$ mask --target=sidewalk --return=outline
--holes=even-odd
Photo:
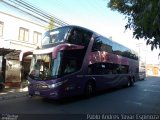
[[[24,88],[6,88],[1,92],[0,93],[0,101],[4,100],[8,100],[22,97],[27,97],[28,95],[28,88],[26,87]]]

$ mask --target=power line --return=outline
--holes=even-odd
[[[42,9],[37,8],[30,4],[24,1],[20,0],[3,0],[1,1],[13,7],[26,13],[32,16],[45,22],[48,22],[49,24],[50,19],[53,17],[55,21],[56,24],[61,26],[68,25],[66,22],[64,22],[61,20],[55,17],[55,16],[41,10]]]
[[[2,2],[17,9],[18,10],[19,10],[26,13],[27,14],[32,16],[36,18],[41,20],[42,21],[48,23],[48,21],[45,21],[45,20],[33,15],[34,14],[31,14],[17,7],[13,5],[8,3],[9,2],[3,1]]]
[[[23,5],[23,6],[27,6],[27,7],[31,9],[29,10],[33,10],[32,11],[37,13],[35,14],[42,15],[44,18],[44,16],[50,19],[52,17],[54,17],[55,21],[60,24],[64,25],[68,24],[64,22],[57,18],[53,15],[50,14],[46,12],[41,10],[42,9],[39,9],[28,3],[22,0],[14,0],[17,2]]]

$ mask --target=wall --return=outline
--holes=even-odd
[[[31,22],[26,20],[9,14],[2,12],[0,12],[0,19],[1,17],[0,21],[4,22],[3,34],[3,38],[2,36],[1,41],[3,41],[5,49],[6,48],[17,49],[22,50],[33,49],[37,46],[40,46],[41,45],[41,41],[37,41],[39,42],[36,44],[33,43],[33,32],[36,31],[43,34],[45,31],[45,30],[44,26],[36,24],[37,23]],[[19,34],[19,28],[22,27],[28,29],[29,29],[29,41],[23,41],[25,42],[18,40]]]
[[[3,35],[4,36],[0,37],[0,48],[5,48],[18,50],[22,51],[26,51],[35,49],[37,46],[41,46],[41,40],[39,40],[37,44],[33,43],[33,35],[34,31],[38,32],[42,34],[45,32],[45,27],[46,25],[30,16],[23,13],[24,12],[17,11],[11,7],[9,7],[5,6],[5,10],[3,9],[2,8],[3,2],[2,5],[0,0],[0,21],[4,23],[3,30]],[[6,59],[6,64],[2,65],[2,57],[0,54],[0,71],[2,67],[5,68],[4,74],[5,76],[5,82],[7,86],[14,86],[12,85],[16,83],[16,85],[20,83],[21,81],[21,66],[17,56],[17,59],[13,59],[12,56],[13,56],[12,54],[10,59]],[[19,38],[19,29],[20,27],[25,28],[29,30],[29,40],[27,41],[20,41]],[[13,13],[14,12],[16,13]]]

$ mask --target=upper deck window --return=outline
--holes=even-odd
[[[66,38],[69,28],[65,27],[63,28],[59,28],[49,31],[47,31],[44,35],[43,39],[42,40],[42,46],[54,44],[64,42]]]
[[[72,29],[69,35],[68,40],[69,43],[79,45],[88,46],[90,40],[92,35],[92,32],[82,29],[78,28],[73,28],[75,29]]]
[[[97,37],[94,41],[94,43],[92,47],[92,52],[97,51],[104,51],[112,53],[113,50],[112,45],[113,47],[112,43],[113,42],[108,39],[104,37],[101,36]]]

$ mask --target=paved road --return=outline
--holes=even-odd
[[[160,78],[158,77],[150,77],[145,80],[136,82],[134,87],[118,89],[119,90],[114,90],[100,94],[96,95],[96,96],[89,99],[84,99],[78,98],[80,99],[69,100],[66,102],[61,103],[54,101],[49,100],[45,100],[40,97],[35,97],[31,98],[27,97],[23,97],[15,99],[2,101],[0,103],[0,113],[7,113],[28,114],[94,114],[104,113],[111,114],[109,113],[116,114],[124,114],[122,113],[129,114],[160,114]]]

